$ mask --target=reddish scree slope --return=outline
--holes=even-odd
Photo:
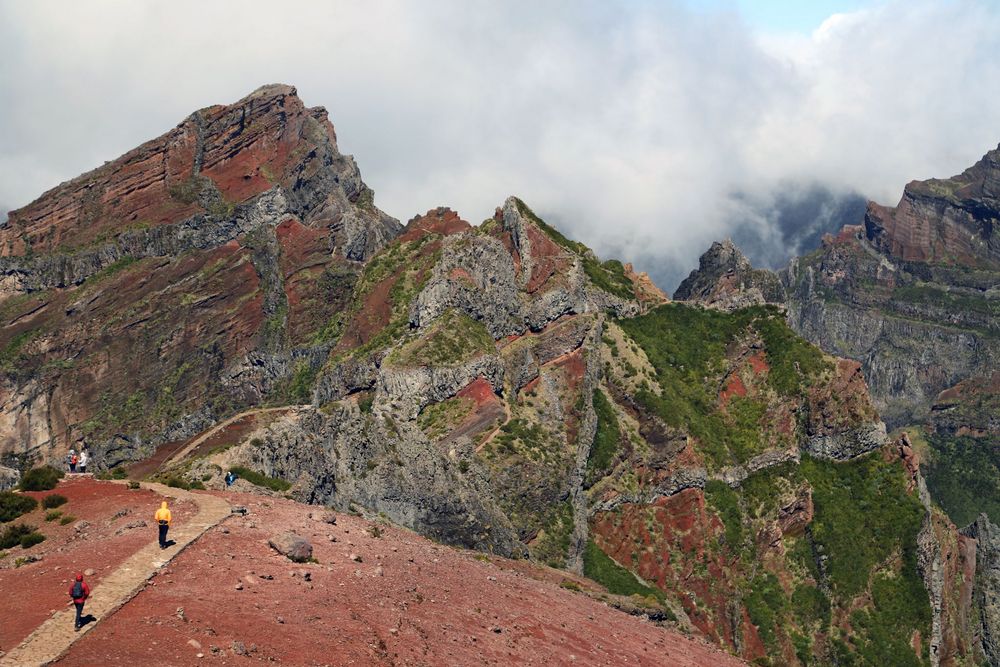
[[[472,664],[675,665],[735,665],[743,663],[715,648],[668,629],[611,608],[586,595],[560,588],[566,573],[437,545],[402,529],[381,525],[378,538],[370,534],[372,522],[339,514],[336,526],[309,518],[318,509],[284,500],[226,493],[228,501],[249,507],[248,517],[233,516],[203,536],[152,579],[146,589],[76,643],[58,665],[237,664],[278,661],[296,665],[468,665]],[[317,564],[296,565],[269,549],[266,538],[285,529],[311,539]],[[21,568],[15,575],[39,589],[48,586],[62,594],[65,582],[58,576],[29,579],[34,571],[49,566],[47,560]],[[110,490],[103,513],[112,516],[122,502],[119,489],[107,483]],[[4,598],[17,597],[16,584],[4,584]],[[577,579],[582,587],[597,590],[592,583]]]

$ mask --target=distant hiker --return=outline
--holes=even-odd
[[[225,482],[227,487],[231,486],[237,478],[237,475],[233,471],[229,471],[225,478]]]
[[[81,573],[76,575],[75,580],[68,591],[76,609],[74,628],[78,631],[82,626],[82,613],[85,602],[89,597],[90,593],[89,587],[84,581],[84,575]]]
[[[70,449],[66,457],[66,464],[69,472],[76,472],[74,470],[76,454],[74,449]]]
[[[88,451],[85,449],[79,454],[79,463],[80,473],[86,473],[86,470],[89,459]]]
[[[160,508],[155,515],[159,530],[159,544],[161,549],[167,548],[167,534],[172,517],[166,501],[163,501]]]

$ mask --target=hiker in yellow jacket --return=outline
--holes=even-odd
[[[167,538],[167,534],[172,517],[166,501],[162,501],[160,509],[155,514],[155,519],[159,528],[159,545],[161,549],[165,549],[168,545]]]

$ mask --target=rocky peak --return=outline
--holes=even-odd
[[[996,232],[1000,218],[1000,146],[962,173],[951,178],[914,181],[906,185],[902,198],[896,207],[885,207],[870,201],[865,218],[866,237],[884,254],[903,261],[959,265],[986,268],[1000,268],[1000,235]]]
[[[715,243],[699,258],[699,268],[691,272],[674,293],[674,300],[697,301],[704,305],[729,311],[753,305],[768,303],[780,303],[784,301],[784,293],[777,276],[770,271],[754,269],[742,252],[730,239]]]
[[[119,246],[105,255],[134,254],[119,247],[123,232],[151,236],[148,232],[203,220],[218,226],[239,217],[244,208],[265,199],[274,217],[293,216],[312,227],[328,227],[334,233],[334,251],[351,259],[365,259],[399,232],[399,223],[374,207],[374,194],[362,181],[353,158],[339,154],[334,129],[322,107],[306,108],[293,86],[274,84],[261,87],[234,104],[209,106],[191,114],[175,128],[92,171],[57,186],[23,208],[10,212],[8,224],[0,229],[0,257],[30,257],[46,253],[70,255],[96,247]]]

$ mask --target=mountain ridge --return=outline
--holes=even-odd
[[[887,434],[879,382],[866,381],[866,364],[830,355],[793,332],[826,327],[824,289],[848,303],[878,297],[848,289],[863,277],[894,290],[896,274],[877,251],[847,231],[779,277],[753,269],[732,243],[717,244],[681,296],[709,300],[714,308],[672,301],[624,263],[603,259],[551,226],[513,195],[478,227],[443,206],[400,224],[379,211],[352,158],[338,154],[333,127],[320,107],[306,109],[290,86],[266,86],[233,105],[206,107],[157,140],[11,214],[0,259],[0,454],[11,469],[60,460],[70,446],[90,445],[97,469],[222,490],[226,469],[249,470],[257,493],[375,514],[443,543],[532,560],[591,577],[749,661],[784,663],[937,664],[993,650],[976,638],[993,629],[990,571],[983,570],[972,598],[951,595],[976,552],[927,496],[916,443]],[[780,308],[768,303],[788,294],[806,294],[800,306]],[[986,563],[995,548],[987,538],[979,554]],[[154,167],[142,169],[150,152],[162,156]],[[979,614],[979,635],[963,620]],[[64,246],[76,227],[80,245]],[[987,517],[978,534],[991,535]]]

